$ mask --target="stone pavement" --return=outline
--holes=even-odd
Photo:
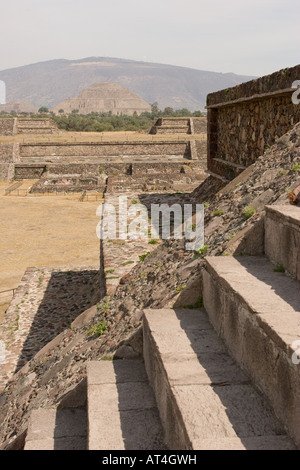
[[[103,294],[103,286],[100,281],[99,267],[95,266],[82,267],[62,267],[28,268],[25,273],[4,318],[0,328],[0,391],[4,387],[9,378],[39,351],[45,345],[66,328],[70,327],[72,321],[81,313],[91,306],[98,302]]]

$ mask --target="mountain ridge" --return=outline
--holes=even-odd
[[[37,107],[46,106],[52,108],[65,99],[72,98],[86,88],[96,83],[102,82],[112,82],[120,85],[135,93],[150,104],[157,102],[161,109],[169,106],[175,109],[187,108],[191,111],[204,110],[207,93],[231,87],[257,77],[225,73],[206,71],[180,66],[107,57],[92,57],[80,59],[55,59],[8,69],[0,71],[0,79],[6,83],[7,101],[25,100]]]

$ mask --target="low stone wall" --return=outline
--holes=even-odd
[[[46,165],[42,164],[42,165],[37,164],[29,165],[15,164],[14,173],[14,178],[18,180],[26,179],[30,179],[31,180],[40,178],[42,175],[46,170]]]
[[[50,134],[58,132],[57,124],[51,119],[38,119],[16,118],[0,118],[0,134],[5,136],[17,134]]]
[[[0,135],[5,136],[10,136],[14,134],[14,119],[7,118],[1,118],[0,121]]]
[[[12,179],[13,175],[13,168],[14,148],[14,144],[0,144],[0,181],[9,181]]]
[[[158,118],[153,126],[150,131],[150,134],[190,134],[191,132],[190,118],[173,118]]]
[[[20,159],[37,158],[42,159],[46,157],[65,156],[89,157],[126,156],[160,156],[162,157],[172,155],[189,158],[190,156],[190,147],[189,142],[140,142],[134,143],[122,142],[102,143],[97,142],[83,143],[53,143],[23,144],[20,145]]]
[[[49,119],[33,119],[19,118],[17,121],[17,134],[52,134],[58,132],[58,129],[56,124],[53,120]]]
[[[294,81],[300,78],[300,65],[293,68],[285,69],[270,75],[240,85],[239,86],[207,95],[208,123],[208,169],[213,172],[230,180],[251,164],[270,147],[274,144],[276,140],[291,129],[293,125],[300,121],[300,105],[293,104],[292,95],[295,90],[291,88]]]
[[[205,117],[201,117],[197,118],[191,118],[191,124],[192,134],[206,134],[207,130],[207,118]]]

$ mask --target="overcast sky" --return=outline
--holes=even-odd
[[[300,23],[300,0],[116,0],[15,0],[11,2],[2,2],[0,17],[0,70],[53,59],[77,59],[94,56],[103,56],[169,64],[219,72],[233,72],[241,74],[261,76],[299,63]]]

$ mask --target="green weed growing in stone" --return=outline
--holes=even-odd
[[[102,335],[108,328],[108,326],[107,322],[100,321],[94,325],[88,330],[87,335],[90,336],[97,335],[98,337]]]
[[[126,266],[126,265],[135,263],[135,261],[131,260],[121,263],[121,266]]]
[[[250,217],[256,213],[256,209],[255,208],[250,206],[246,206],[243,210],[243,216],[244,220],[248,220]]]
[[[204,297],[200,296],[197,301],[193,304],[187,305],[183,305],[179,307],[181,308],[192,309],[196,309],[204,307],[203,306],[203,298]]]
[[[202,247],[197,250],[196,251],[195,255],[194,256],[195,260],[197,258],[200,258],[204,256],[208,249],[209,248],[205,245],[202,246]]]
[[[108,296],[104,298],[104,304],[103,302],[99,302],[97,305],[97,309],[103,313],[106,313],[109,308],[109,306],[110,296],[109,298]]]
[[[114,272],[116,270],[112,269],[109,269],[105,271],[105,274],[109,274]]]
[[[159,243],[159,240],[155,239],[150,239],[152,240],[149,240],[148,244],[150,244],[154,245]]]
[[[139,256],[140,262],[143,262],[145,259],[150,253],[151,252],[148,252],[144,254]]]
[[[285,269],[283,265],[282,264],[278,264],[274,269],[274,272],[279,272],[284,273],[285,271]]]
[[[300,163],[295,163],[292,168],[293,173],[294,172],[298,172],[300,169]]]
[[[178,293],[185,289],[186,285],[184,284],[177,286],[175,290],[176,290],[177,294]]]
[[[223,211],[220,209],[218,210],[213,213],[213,216],[219,216],[223,214]]]

